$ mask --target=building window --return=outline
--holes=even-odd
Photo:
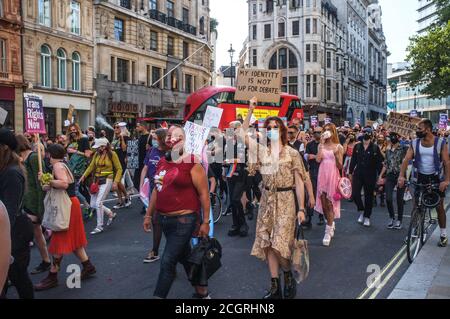
[[[149,0],[149,9],[152,10],[158,10],[158,7],[157,0]]]
[[[318,21],[315,17],[313,20],[313,34],[318,34]]]
[[[306,97],[309,98],[311,97],[311,75],[306,75]]]
[[[289,80],[288,87],[288,93],[297,96],[298,94],[298,77],[296,76],[292,76],[287,79]]]
[[[298,67],[298,64],[297,59],[294,53],[290,50],[286,48],[280,48],[278,51],[273,54],[269,62],[269,69],[273,70],[278,69],[294,69]]]
[[[264,38],[267,39],[271,39],[271,26],[270,24],[266,24],[265,26],[264,24]]]
[[[129,70],[129,61],[123,59],[117,58],[117,81],[119,82],[126,83],[128,82]]]
[[[252,60],[253,61],[252,64],[255,68],[257,65],[257,49],[253,49]]]
[[[167,11],[167,17],[169,18],[173,18],[175,16],[174,13],[174,3],[171,1],[167,1],[166,7]]]
[[[41,46],[41,85],[44,87],[51,87],[51,52],[50,48],[46,45]]]
[[[110,66],[110,80],[112,81],[116,81],[116,72],[115,57],[111,57]]]
[[[158,33],[154,31],[151,31],[150,38],[150,50],[157,51],[158,51]]]
[[[311,44],[306,44],[306,62],[311,62]]]
[[[189,10],[185,8],[183,8],[183,23],[188,24],[189,24]]]
[[[305,31],[306,29],[306,34],[310,34],[311,32],[311,20],[312,19],[308,18],[306,20],[306,26]]]
[[[72,84],[74,92],[75,91],[81,91],[81,61],[79,53],[75,52],[72,55],[72,78],[73,84]]]
[[[278,25],[278,37],[285,37],[285,24],[284,22],[280,22]]]
[[[46,25],[44,26],[50,27],[51,25],[51,4],[50,0],[39,0],[38,6],[39,14],[39,24]]]
[[[336,83],[336,102],[339,103],[340,101],[340,84],[338,83]]]
[[[7,68],[6,45],[6,41],[2,39],[0,39],[0,72],[3,73],[7,73]]]
[[[331,68],[331,52],[328,51],[327,54],[327,67],[328,69]]]
[[[318,46],[317,44],[313,44],[313,48],[312,61],[316,63],[318,62]]]
[[[168,39],[168,41],[167,54],[171,56],[174,56],[174,38],[169,36]]]
[[[278,51],[279,60],[278,64],[278,68],[280,69],[286,69],[287,67],[287,49],[283,48]]]
[[[252,9],[253,7],[253,15],[256,15],[257,13],[257,5],[255,4],[254,3]]]
[[[269,13],[273,12],[274,10],[274,1],[272,0],[266,0],[266,12]]]
[[[184,41],[183,42],[183,59],[187,59],[189,56],[189,43],[188,43]]]
[[[199,26],[200,28],[199,33],[202,35],[206,34],[205,33],[205,19],[206,18],[202,17],[201,16]]]
[[[120,0],[120,6],[128,9],[131,9],[131,0]]]
[[[161,76],[161,68],[156,67],[152,67],[152,85],[153,85],[158,81],[160,80]],[[157,83],[156,87],[161,88],[161,81]]]
[[[327,101],[331,101],[331,80],[327,80],[327,86],[326,91]]]
[[[317,84],[318,86],[317,79],[317,75],[313,75],[313,83],[312,87],[313,91],[312,97],[315,98],[317,97]]]
[[[60,49],[57,50],[57,62],[58,84],[58,88],[61,89],[66,89],[66,54],[64,50],[60,48]]]
[[[122,19],[116,18],[114,20],[114,29],[115,39],[118,41],[124,41],[124,22]]]
[[[252,38],[253,40],[257,40],[257,25],[253,25],[252,28]]]
[[[80,35],[80,3],[76,1],[71,1],[71,32],[75,34]]]
[[[194,92],[192,90],[192,75],[186,74],[185,75],[185,91],[186,93],[190,93]]]
[[[293,21],[292,26],[292,31],[293,29],[292,34],[294,36],[298,36],[300,34],[299,21]]]
[[[0,1],[0,17],[3,17],[3,1]]]

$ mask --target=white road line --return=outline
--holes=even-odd
[[[115,201],[118,201],[118,198],[112,198],[114,199],[109,199],[102,202],[103,203],[107,203]],[[137,198],[141,195],[133,195],[129,197],[132,199]]]

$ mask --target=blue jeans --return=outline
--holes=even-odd
[[[193,214],[181,216],[164,216],[159,213],[159,222],[166,239],[166,245],[162,256],[159,276],[156,287],[154,292],[154,296],[160,298],[166,298],[169,292],[175,278],[176,267],[177,263],[181,263],[184,267],[187,274],[191,265],[186,261],[191,252],[191,248],[190,241],[195,230],[197,222],[197,214],[193,212]]]

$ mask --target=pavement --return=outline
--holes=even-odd
[[[436,228],[412,264],[389,296],[388,299],[450,299],[450,248],[441,248],[437,246],[440,236],[440,230],[437,226]],[[447,214],[450,208],[450,192],[447,192],[446,202]]]
[[[409,263],[399,263],[396,258],[401,255],[407,231],[405,226],[403,230],[397,231],[387,229],[388,214],[387,209],[378,207],[374,209],[371,228],[365,228],[357,223],[358,214],[354,203],[342,201],[342,218],[337,223],[336,236],[328,249],[321,244],[324,233],[324,226],[316,226],[317,216],[315,216],[313,229],[304,233],[309,242],[310,258],[310,276],[298,286],[298,299],[326,299],[387,298],[408,269]],[[68,288],[66,281],[70,274],[66,271],[69,264],[80,264],[73,255],[64,258],[59,276],[59,286],[51,290],[36,293],[36,299],[152,299],[159,271],[159,262],[151,264],[143,264],[143,259],[153,244],[151,234],[143,233],[141,212],[142,204],[134,199],[132,208],[119,210],[117,219],[104,233],[94,236],[88,234],[95,226],[94,219],[86,223],[86,230],[89,243],[87,251],[97,270],[96,276],[82,283],[81,288]],[[246,238],[231,238],[226,235],[231,225],[232,216],[225,216],[216,224],[215,233],[223,248],[222,267],[210,280],[209,287],[213,299],[261,299],[270,285],[270,276],[266,264],[250,255],[255,233],[256,221],[249,221],[250,235]],[[180,264],[177,270],[177,276],[169,295],[171,299],[190,299],[193,291]],[[29,270],[40,263],[39,251],[34,246]],[[372,286],[373,277],[382,277],[382,285]],[[32,276],[33,283],[39,282],[47,274]],[[18,298],[12,288],[8,298]],[[162,255],[165,243],[163,238],[160,251]],[[410,212],[410,201],[405,208],[405,212]],[[408,213],[405,214],[405,225],[409,223]]]

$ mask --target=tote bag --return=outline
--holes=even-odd
[[[45,209],[42,225],[46,228],[56,232],[60,231],[64,231],[68,230],[70,222],[71,209],[72,203],[70,198],[67,194],[66,190],[62,190],[53,188],[46,194],[44,201]]]

